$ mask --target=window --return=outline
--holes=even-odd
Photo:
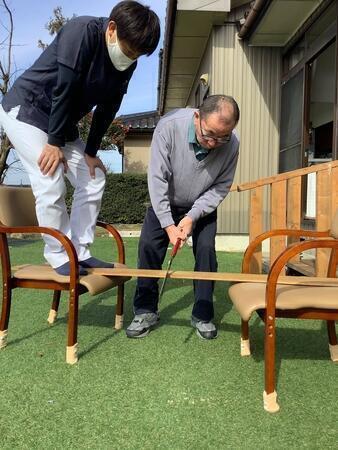
[[[279,172],[283,172],[296,169],[302,167],[301,152],[302,128],[303,91],[303,69],[297,73],[297,74],[282,85],[281,117],[280,128],[280,147]]]

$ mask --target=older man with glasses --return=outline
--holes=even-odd
[[[235,129],[240,115],[237,103],[232,97],[224,95],[214,95],[206,98],[198,110],[190,108],[180,109],[170,112],[159,121],[154,133],[151,148],[151,156],[148,174],[148,185],[151,201],[144,220],[139,244],[138,265],[140,269],[160,269],[164,260],[169,242],[173,245],[180,239],[182,246],[188,237],[192,235],[195,271],[217,272],[217,263],[215,245],[217,214],[217,207],[227,195],[232,184],[238,159],[239,139]],[[149,332],[159,321],[158,302],[158,283],[156,279],[139,277],[134,298],[134,318],[126,331],[127,337],[138,338],[147,336]],[[212,321],[214,315],[213,304],[213,282],[205,281],[194,281],[195,300],[192,312],[191,323],[199,337],[206,339],[217,338],[217,330]]]

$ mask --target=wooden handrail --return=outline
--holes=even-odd
[[[230,192],[250,191],[249,224],[249,241],[253,241],[259,235],[264,232],[264,221],[273,229],[287,228],[292,229],[301,229],[304,205],[307,200],[308,188],[315,188],[311,198],[316,202],[315,221],[315,227],[318,232],[330,229],[334,214],[338,207],[338,159],[324,163],[298,169],[256,180],[231,186]],[[278,255],[290,244],[300,239],[289,238],[287,242],[284,238],[272,237],[270,244],[269,261],[271,265]],[[325,274],[330,252],[325,249],[319,249],[316,253],[314,272],[318,277]],[[263,261],[261,245],[256,249],[250,265],[250,273],[261,273]],[[292,264],[299,267],[300,271],[304,270],[300,257],[296,256]],[[315,180],[306,183],[305,177],[310,174],[315,174]]]
[[[230,192],[234,192],[235,191],[240,192],[257,188],[258,187],[274,183],[275,182],[287,180],[295,177],[300,176],[306,175],[310,173],[318,172],[332,168],[338,166],[338,160],[316,165],[309,167],[298,169],[264,178],[251,182],[241,183],[243,184],[232,185]]]

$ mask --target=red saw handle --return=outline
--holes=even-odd
[[[175,257],[179,248],[180,248],[181,239],[179,238],[178,238],[171,252],[171,257]]]

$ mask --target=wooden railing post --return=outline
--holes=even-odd
[[[250,215],[249,234],[249,238],[250,242],[263,232],[263,187],[259,187],[250,191]],[[262,249],[260,244],[257,248],[252,258],[250,265],[250,273],[262,273]]]
[[[286,225],[288,229],[294,229],[296,230],[301,228],[301,196],[302,176],[297,176],[288,180],[287,191],[287,207],[286,214],[287,218]],[[290,237],[287,244],[291,244],[299,240],[298,238],[294,238]],[[300,259],[299,254],[291,260],[296,262]]]
[[[271,229],[286,229],[286,194],[287,180],[282,181],[278,181],[271,184],[271,205],[270,209],[271,213]],[[275,237],[270,240],[270,267],[280,253],[286,248],[286,244],[285,237]]]
[[[331,222],[333,218],[337,209],[338,209],[338,167],[334,167],[332,168],[331,177]]]
[[[332,171],[329,169],[317,172],[316,183],[316,227],[317,231],[323,231],[329,229],[331,225],[331,177]],[[326,249],[317,249],[315,270],[316,276],[326,276],[330,251]]]

